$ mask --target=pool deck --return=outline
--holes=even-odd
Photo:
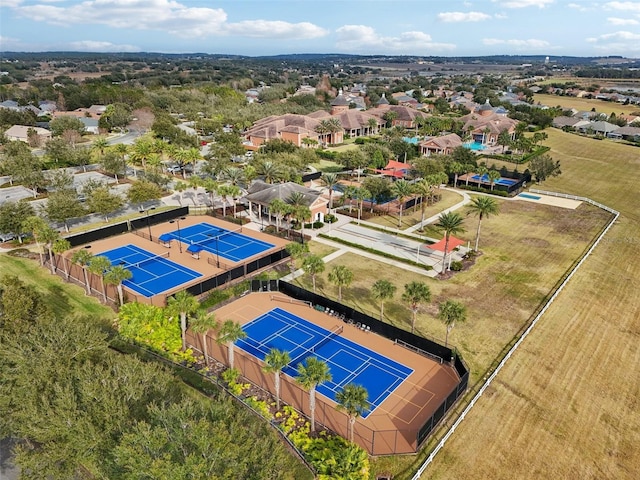
[[[518,195],[514,197],[514,200],[518,200],[547,205],[555,206],[563,208],[571,209],[575,209],[583,202],[570,199],[549,196],[535,193],[537,194],[529,194],[533,196],[539,197],[538,199],[522,197],[523,196]]]

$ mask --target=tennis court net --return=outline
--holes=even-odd
[[[157,261],[163,258],[170,258],[170,252],[165,252],[161,254],[148,257],[140,261],[132,263],[128,263],[124,261],[122,262],[126,268],[139,268],[143,265],[148,263]]]
[[[303,343],[301,346],[304,350],[301,354],[297,355],[290,363],[290,365],[295,365],[305,358],[310,354],[316,353],[316,351],[327,343],[331,340],[339,335],[343,332],[343,326],[334,326],[330,332],[312,345],[306,348]]]
[[[223,239],[228,236],[236,234],[241,234],[242,232],[242,225],[238,228],[233,230],[228,230],[224,231],[217,236],[219,240]]]

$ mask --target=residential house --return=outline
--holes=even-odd
[[[321,121],[307,115],[289,114],[277,116],[270,116],[257,121],[245,132],[245,136],[253,150],[257,149],[260,145],[277,138],[294,143],[297,146],[303,146],[303,138],[309,138],[313,140],[320,141],[320,135],[316,130]],[[337,138],[330,135],[324,135],[329,141],[329,143],[337,143]],[[340,135],[340,142],[343,140]]]
[[[421,155],[426,156],[437,154],[450,155],[455,148],[462,146],[462,140],[457,134],[452,133],[449,134],[427,138],[417,144]]]
[[[615,131],[615,134],[619,135],[620,138],[630,141],[639,142],[640,140],[640,127],[627,126],[621,127]]]
[[[37,141],[40,143],[45,142],[51,139],[52,135],[50,131],[36,126],[14,125],[5,131],[5,135],[9,141],[20,141],[28,143],[30,132],[38,136]]]
[[[516,127],[519,122],[508,117],[502,113],[497,113],[487,100],[485,104],[470,114],[461,117],[461,121],[464,122],[462,131],[468,132],[476,143],[481,143],[485,145],[496,145],[498,140],[500,133],[506,130],[513,140],[515,137],[515,131]]]
[[[561,116],[557,116],[552,121],[552,125],[557,128],[561,129],[567,127],[574,128],[576,124],[582,121],[580,118],[575,117]]]

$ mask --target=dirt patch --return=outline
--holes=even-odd
[[[551,243],[547,240],[539,238],[531,237],[525,237],[520,240],[520,243],[526,246],[542,248],[547,248],[551,246]]]

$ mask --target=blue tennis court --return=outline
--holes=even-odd
[[[178,264],[168,259],[168,252],[163,256],[156,255],[134,245],[130,244],[98,254],[98,255],[108,257],[112,265],[122,265],[132,273],[132,279],[123,281],[123,285],[147,297],[151,297],[202,276],[201,274]]]
[[[187,250],[193,254],[204,250],[214,255],[222,257],[235,262],[239,262],[270,249],[275,245],[241,234],[242,226],[236,231],[232,231],[203,222],[170,232],[162,234],[158,239],[167,242],[173,239],[188,245]]]
[[[335,394],[351,382],[367,388],[370,409],[361,416],[366,417],[386,399],[414,370],[341,336],[342,326],[337,325],[331,332],[278,307],[242,326],[248,337],[238,341],[236,346],[262,360],[273,347],[288,352],[292,360],[282,371],[291,377],[297,377],[297,365],[310,356],[314,356],[328,364],[333,381],[317,386],[318,392],[335,401]]]

